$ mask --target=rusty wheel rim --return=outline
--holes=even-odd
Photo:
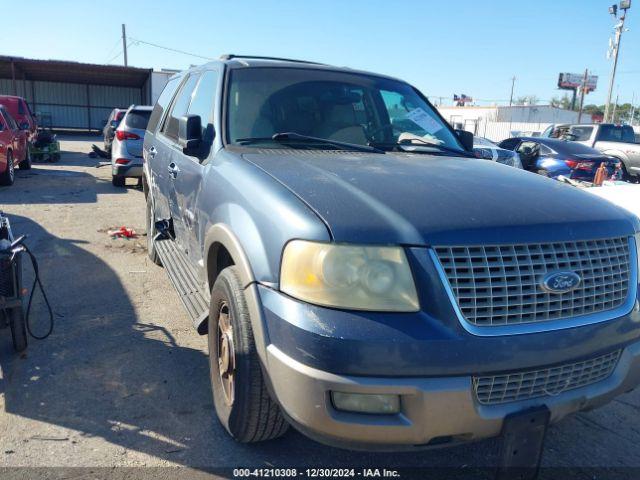
[[[234,403],[235,359],[235,351],[233,337],[233,332],[230,319],[230,310],[226,301],[223,301],[219,310],[218,320],[217,343],[218,348],[217,350],[219,373],[226,404],[230,406]]]

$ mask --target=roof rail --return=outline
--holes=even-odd
[[[279,61],[283,61],[295,63],[311,64],[318,65],[327,65],[322,63],[310,61],[294,59],[275,57],[264,56],[246,55],[226,54],[220,55],[220,60],[230,60],[235,58],[242,59],[272,60]]]

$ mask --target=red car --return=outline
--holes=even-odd
[[[12,185],[16,176],[14,172],[16,165],[21,169],[31,169],[31,162],[28,153],[28,131],[20,129],[17,123],[4,106],[0,106],[0,185]]]
[[[26,101],[22,97],[6,95],[0,95],[0,105],[3,105],[16,122],[21,130],[27,131],[29,142],[32,142],[37,132],[37,122],[35,117],[31,112]]]

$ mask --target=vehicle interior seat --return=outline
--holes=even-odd
[[[332,104],[325,110],[324,115],[325,120],[317,130],[315,136],[332,140],[363,145],[367,144],[368,140],[363,127],[358,121],[352,104]]]

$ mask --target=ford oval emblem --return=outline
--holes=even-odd
[[[543,278],[541,288],[547,292],[557,294],[561,294],[569,292],[573,290],[579,286],[582,280],[578,274],[572,271],[555,271],[548,274]]]

